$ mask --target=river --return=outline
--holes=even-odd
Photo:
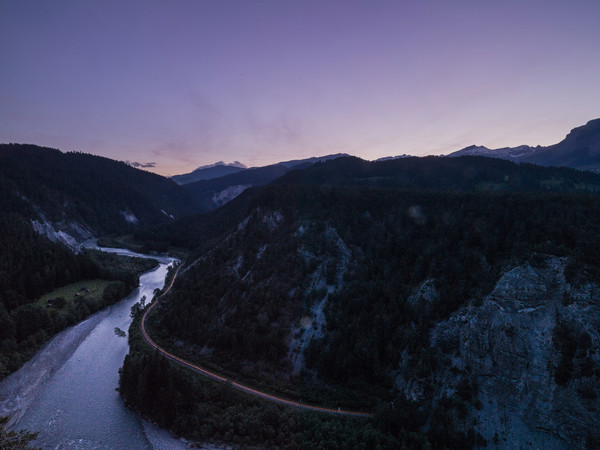
[[[169,433],[146,421],[125,407],[116,389],[118,385],[118,372],[128,351],[127,337],[122,337],[115,333],[115,328],[127,331],[131,322],[130,309],[143,296],[150,300],[155,289],[163,287],[168,266],[175,262],[174,258],[135,254],[127,250],[101,249],[126,255],[151,257],[159,260],[159,267],[140,276],[140,286],[127,297],[119,302],[58,334],[18,371],[12,374],[0,383],[0,415],[10,415],[12,429],[26,428],[40,433],[33,445],[47,449],[73,448],[78,449],[167,449],[187,448],[185,443],[172,437]]]

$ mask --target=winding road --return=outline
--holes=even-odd
[[[251,395],[276,403],[305,410],[330,414],[368,418],[373,417],[373,413],[330,408],[306,404],[276,396],[252,388],[248,386],[234,381],[207,370],[189,362],[173,354],[168,352],[157,344],[148,334],[145,327],[145,323],[149,314],[159,302],[171,289],[176,279],[183,264],[180,264],[175,273],[167,289],[153,301],[149,308],[145,311],[141,321],[140,328],[143,336],[147,343],[157,350],[167,358],[175,363],[192,370],[210,379],[227,384],[233,388]]]

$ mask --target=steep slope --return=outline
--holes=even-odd
[[[438,389],[436,401],[441,402],[458,393],[458,400],[477,407],[463,408],[463,423],[473,422],[484,437],[501,448],[519,448],[526,442],[533,447],[550,449],[575,448],[596,448],[599,436],[597,428],[600,404],[597,385],[600,374],[600,294],[598,282],[578,281],[573,275],[573,268],[568,259],[541,255],[533,261],[513,268],[503,274],[489,294],[477,301],[464,306],[449,318],[437,324],[431,332],[430,350],[445,349],[438,357],[449,362],[441,366],[429,380],[444,388]],[[414,397],[422,397],[425,380],[407,376],[411,371],[401,366],[396,381],[398,388]]]
[[[129,266],[111,255],[105,257],[89,251],[75,253],[62,244],[52,242],[34,230],[29,220],[15,214],[0,213],[0,378],[17,369],[34,354],[46,340],[56,333],[122,298],[138,284],[137,274],[155,267],[155,262],[145,265],[134,273]],[[62,298],[62,302],[55,305],[43,304],[38,299],[49,294],[54,290],[73,283],[81,283],[73,292],[89,284],[89,280],[105,280],[99,283],[93,282],[96,286],[105,286],[89,298],[85,295],[85,300],[78,303],[74,297]],[[138,258],[129,265],[134,266],[145,261]],[[82,292],[77,292],[77,299],[83,299]],[[106,280],[116,281],[107,284]]]
[[[511,445],[578,445],[596,440],[591,423],[598,420],[597,407],[600,356],[596,330],[579,344],[581,330],[593,329],[600,318],[595,306],[599,267],[595,241],[600,224],[600,197],[574,194],[413,191],[360,186],[288,185],[277,184],[258,189],[246,203],[223,207],[239,214],[191,261],[150,323],[164,346],[185,357],[281,389],[306,401],[365,408],[381,403],[376,425],[400,440],[409,431],[426,434],[433,447],[464,448],[482,442],[507,448]],[[536,404],[535,420],[527,417],[527,399],[544,398],[550,388],[558,400]],[[511,425],[494,419],[494,411],[516,414]],[[514,391],[501,387],[511,381],[517,384],[514,396],[527,390],[526,398],[505,399]],[[546,430],[537,429],[546,417],[551,417]],[[480,335],[495,332],[490,345]],[[364,164],[359,160],[341,160],[351,166]],[[190,411],[169,413],[170,421]],[[557,416],[552,410],[559,405],[565,411]]]
[[[574,129],[559,143],[548,147],[545,151],[537,153],[527,157],[526,160],[535,164],[572,167],[587,170],[600,170],[600,119],[590,120],[586,125]]]
[[[0,145],[0,378],[16,369],[53,334],[76,322],[125,295],[137,285],[137,277],[128,267],[122,268],[118,261],[100,261],[88,251],[80,252],[80,242],[103,234],[131,232],[141,226],[172,222],[175,218],[193,211],[194,202],[189,195],[170,180],[105,158],[77,153],[63,153],[57,150],[28,145]],[[92,279],[118,280],[117,284],[109,284],[104,291],[97,293],[101,300],[65,307],[64,299],[57,308],[40,304],[37,300],[43,295],[69,284]]]
[[[63,153],[57,150],[29,145],[1,144],[0,149],[0,206],[3,212],[14,212],[34,221],[37,230],[56,239],[64,238],[68,242],[78,241],[95,235],[128,232],[138,227],[168,222],[195,211],[196,204],[189,194],[173,182],[161,176],[136,169],[125,164],[105,158],[81,153]]]

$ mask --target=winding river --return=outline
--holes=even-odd
[[[140,276],[140,286],[118,303],[59,333],[19,370],[0,382],[0,415],[10,415],[12,429],[26,428],[40,433],[34,445],[47,449],[75,448],[80,449],[168,449],[187,448],[185,443],[172,437],[169,433],[146,421],[125,407],[116,389],[118,385],[118,372],[128,351],[127,337],[120,336],[115,332],[115,328],[127,331],[131,322],[130,309],[143,296],[150,300],[155,289],[163,287],[168,266],[174,262],[175,258],[143,255],[120,249],[101,249],[131,256],[145,256],[157,259],[161,263],[159,267]]]

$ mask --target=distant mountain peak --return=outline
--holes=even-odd
[[[403,155],[390,156],[382,157],[375,160],[373,161],[377,162],[380,162],[393,160],[412,157],[411,155],[405,154],[401,154]]]
[[[588,121],[585,125],[574,128],[569,132],[565,139],[565,140],[572,139],[577,139],[584,136],[594,136],[600,133],[600,118]]]
[[[600,117],[589,121],[584,125],[572,129],[561,142],[550,146],[539,146],[534,147],[525,145],[492,149],[482,146],[472,145],[447,155],[451,157],[464,156],[481,156],[505,159],[517,162],[524,162],[550,166],[564,166],[584,170],[600,172]]]
[[[523,145],[515,147],[506,147],[494,149],[491,149],[484,146],[472,145],[447,155],[452,157],[461,156],[482,156],[513,160],[520,160],[533,154],[537,149],[527,145]]]
[[[322,162],[343,157],[350,156],[345,153],[338,153],[336,154],[331,154],[323,156],[313,157],[302,159],[286,161],[283,161],[276,164],[288,168],[299,166],[303,164],[313,164],[318,162]]]
[[[204,165],[197,168],[194,170],[200,170],[207,169],[219,166],[231,167],[235,167],[243,169],[247,169],[248,167],[244,164],[238,161],[235,161],[230,163],[226,163],[223,161],[219,161],[212,164]]]
[[[232,163],[226,163],[222,161],[217,162],[212,164],[201,166],[189,173],[172,176],[171,179],[180,185],[187,184],[202,180],[206,180],[220,177],[238,172],[247,170],[247,167],[239,161],[235,161]]]

